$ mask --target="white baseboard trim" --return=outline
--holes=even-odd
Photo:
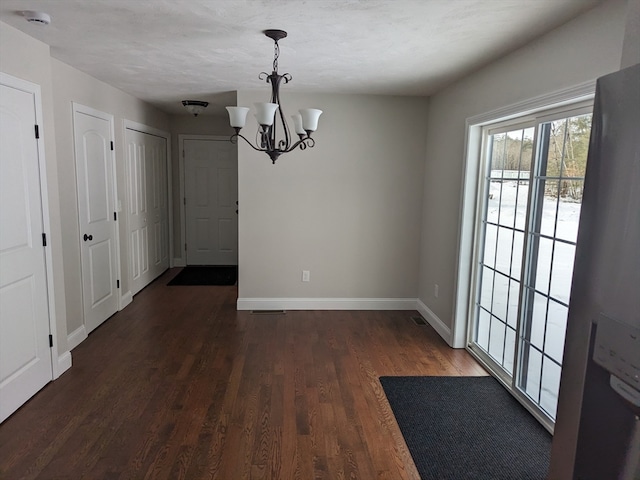
[[[186,265],[186,263],[184,259],[182,258],[173,258],[172,265],[172,267],[185,267]]]
[[[426,320],[447,343],[450,347],[454,348],[451,330],[448,326],[444,324],[441,319],[419,299],[417,299],[417,309]]]
[[[61,375],[66,371],[71,368],[72,364],[72,357],[70,351],[66,351],[61,355],[58,356],[57,363],[57,367],[54,379],[57,378]]]
[[[416,298],[238,298],[237,303],[237,310],[416,310]]]
[[[67,340],[69,350],[73,350],[76,347],[87,338],[86,327],[82,325],[68,335]]]
[[[132,303],[133,297],[131,291],[129,291],[121,295],[120,300],[120,304],[119,311],[123,310],[123,309],[131,303]]]

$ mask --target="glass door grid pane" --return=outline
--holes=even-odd
[[[523,319],[520,334],[520,353],[517,386],[553,420],[555,420],[570,290],[588,144],[592,115],[583,115],[539,124],[538,154],[535,168],[531,206],[532,212],[529,225],[523,298]]]
[[[530,170],[533,147],[534,128],[530,127],[489,136],[487,171],[484,179],[486,196],[482,222],[483,254],[480,263],[481,277],[478,287],[476,313],[478,320],[474,340],[489,356],[492,360],[509,374],[513,373],[522,258],[527,209]]]

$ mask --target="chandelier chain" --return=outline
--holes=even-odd
[[[277,39],[275,42],[274,40],[274,56],[273,67],[273,71],[276,72],[278,71],[278,59],[280,52],[280,51]]]

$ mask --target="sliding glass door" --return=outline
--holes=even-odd
[[[484,210],[481,222],[481,241],[483,248],[479,251],[478,266],[478,291],[475,308],[476,316],[476,328],[474,341],[499,369],[501,376],[508,378],[513,375],[521,288],[523,250],[528,209],[530,174],[535,129],[528,124],[517,127],[511,127],[506,131],[491,131],[486,138],[487,168],[484,183]]]
[[[555,419],[570,290],[591,120],[590,106],[577,109],[551,112],[544,116],[530,117],[525,121],[515,121],[485,128],[483,132],[483,175],[479,188],[474,265],[475,286],[472,301],[472,320],[469,335],[469,349],[526,404],[548,428],[552,429]]]

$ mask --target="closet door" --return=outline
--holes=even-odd
[[[147,186],[150,229],[149,244],[149,260],[151,275],[154,279],[164,272],[169,266],[168,241],[169,237],[168,228],[168,194],[167,171],[167,156],[166,139],[144,133],[147,158]]]
[[[4,420],[52,379],[52,361],[49,338],[50,329],[45,250],[43,243],[44,230],[39,151],[34,127],[37,123],[36,114],[36,92],[37,86],[0,74],[0,423]]]
[[[135,295],[169,267],[168,181],[167,176],[167,143],[165,138],[132,129],[126,128],[127,166],[127,189],[129,242],[130,254],[130,273],[132,281],[131,293]]]
[[[152,279],[149,267],[149,254],[148,249],[149,239],[146,170],[146,155],[144,141],[144,134],[127,128],[126,133],[127,163],[127,203],[130,273],[132,282],[131,293],[135,294],[148,284]]]
[[[113,154],[113,116],[85,106],[73,103],[74,134],[80,239],[84,319],[87,333],[91,332],[117,311],[119,303],[118,286],[119,276],[118,251],[118,236],[116,216],[116,189],[115,158]]]

